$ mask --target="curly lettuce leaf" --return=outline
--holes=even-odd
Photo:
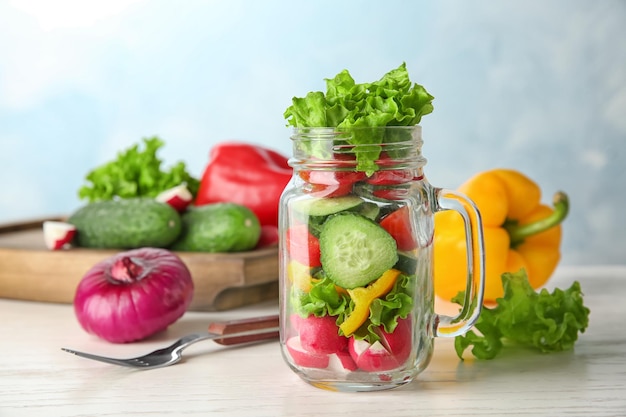
[[[358,339],[364,339],[370,343],[380,340],[380,331],[381,327],[388,333],[392,333],[397,326],[398,320],[407,318],[413,308],[413,299],[411,295],[411,282],[413,276],[409,276],[404,274],[400,274],[397,279],[392,290],[383,297],[375,299],[370,306],[370,314],[368,320],[354,333],[354,337]],[[351,303],[345,317],[347,317],[353,307],[353,303]]]
[[[156,156],[157,152],[165,143],[156,136],[142,139],[146,148],[141,150],[138,143],[123,152],[118,152],[117,159],[102,165],[89,172],[86,177],[87,184],[83,185],[79,190],[79,198],[88,200],[90,202],[101,200],[110,200],[114,198],[155,197],[161,192],[185,182],[188,188],[194,197],[199,189],[199,180],[191,176],[187,171],[184,162],[179,162],[166,171],[161,168],[162,161]]]
[[[504,297],[497,299],[497,306],[491,309],[484,308],[474,327],[479,331],[480,335],[471,330],[464,336],[455,337],[455,351],[462,360],[464,351],[471,347],[471,352],[477,359],[491,359],[497,356],[505,346],[505,342],[535,348],[544,353],[571,350],[578,338],[578,333],[584,333],[589,323],[589,309],[583,305],[583,296],[579,282],[575,281],[567,290],[556,289],[551,293],[544,289],[537,293],[530,285],[525,270],[514,273],[506,273],[501,276],[504,288]],[[451,301],[461,304],[462,294],[460,294]]]
[[[325,100],[323,92],[310,92],[303,98],[293,98],[293,105],[291,106],[294,120],[299,120],[306,121],[301,127],[314,126],[325,126],[327,122],[326,121]]]
[[[327,315],[334,316],[339,316],[344,314],[349,303],[349,297],[343,294],[339,294],[334,283],[328,277],[324,277],[318,281],[313,283],[309,292],[305,292],[293,287],[292,297],[294,297],[292,304],[295,308],[297,313],[303,317],[311,315],[322,317]]]
[[[332,79],[326,79],[326,94],[319,92],[310,92],[303,98],[294,97],[291,104],[283,114],[289,125],[296,127],[337,127],[341,128],[395,126],[409,126],[418,124],[423,116],[433,111],[432,101],[434,97],[427,92],[423,86],[411,82],[406,67],[406,63],[402,63],[399,67],[387,73],[377,82],[357,84],[347,70],[343,70]],[[360,144],[357,140],[354,144]]]
[[[411,82],[404,62],[399,67],[386,73],[380,80],[370,83],[356,83],[348,71],[344,70],[331,79],[326,79],[326,93],[318,92],[310,92],[303,98],[294,97],[291,104],[283,114],[289,125],[299,128],[312,127],[333,127],[339,130],[350,130],[354,128],[370,128],[388,126],[412,126],[420,123],[422,116],[433,112],[432,97],[423,86]],[[381,151],[379,144],[397,141],[397,138],[390,138],[383,136],[380,130],[371,129],[358,132],[351,131],[352,135],[348,139],[348,144],[356,145],[357,170],[364,171],[370,174],[379,168],[375,163]]]
[[[410,294],[412,276],[400,274],[397,279],[392,289],[385,297],[374,300],[370,306],[370,314],[368,319],[354,334],[354,338],[365,339],[371,344],[380,339],[380,329],[382,328],[389,333],[393,332],[398,324],[398,320],[406,318],[411,312],[413,307],[413,300]],[[354,308],[354,304],[347,294],[338,292],[335,283],[323,274],[316,276],[320,279],[312,284],[311,289],[307,292],[300,290],[294,286],[291,293],[292,300],[291,304],[298,315],[305,317],[311,315],[322,317],[327,315],[336,317],[338,326],[350,315]]]

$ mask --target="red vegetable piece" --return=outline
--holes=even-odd
[[[291,227],[286,231],[286,238],[285,243],[289,256],[294,260],[304,265],[311,267],[317,267],[321,266],[319,241],[314,235],[310,233],[307,224],[299,224]]]
[[[85,331],[113,343],[122,343],[138,341],[165,329],[184,314],[192,300],[194,289],[190,271],[179,257],[166,249],[152,248],[143,248],[118,253],[94,265],[79,282],[74,299],[74,308],[77,319]]]
[[[212,147],[209,157],[209,161],[203,173],[195,203],[197,206],[220,202],[231,202],[246,206],[255,213],[262,225],[278,225],[278,209],[280,196],[292,176],[292,170],[288,164],[288,159],[275,151],[259,146],[246,143],[234,142],[224,142]]]
[[[349,352],[338,352],[329,355],[329,364],[328,368],[341,369],[348,371],[357,371],[358,367]],[[337,365],[337,361],[338,362],[341,368]]]
[[[337,197],[349,194],[352,190],[353,184],[366,178],[365,173],[356,171],[335,171],[313,170],[299,171],[299,175],[308,185],[302,188],[311,194],[320,197]]]
[[[191,203],[193,199],[191,192],[187,188],[186,184],[181,184],[177,186],[164,191],[157,195],[155,199],[160,202],[168,204],[172,207],[179,212],[183,212]]]
[[[76,228],[73,224],[57,221],[43,221],[43,229],[44,241],[48,249],[53,250],[59,250],[69,247],[76,233]]]
[[[310,352],[303,348],[299,337],[295,336],[287,340],[286,345],[288,351],[295,364],[305,367],[318,368],[326,368],[329,364],[329,356],[325,354],[318,354]]]
[[[328,354],[332,353],[347,352],[348,344],[348,338],[338,334],[339,329],[335,322],[337,318],[330,316],[319,317],[313,316],[303,318],[297,315],[293,315],[292,320],[299,334],[301,344],[304,349],[313,353],[324,353]]]
[[[409,356],[412,348],[412,335],[411,321],[407,319],[399,319],[398,324],[392,333],[388,333],[383,330],[381,333],[381,341],[377,341],[371,344],[364,340],[358,340],[350,337],[349,351],[353,359],[358,367],[366,371],[373,372],[386,371],[400,367],[405,363]]]
[[[381,220],[380,224],[396,241],[398,249],[402,251],[409,251],[414,249],[418,246],[412,231],[410,216],[409,206],[404,206],[399,209],[386,216],[385,218]]]
[[[278,227],[271,225],[262,225],[261,228],[261,233],[256,248],[262,248],[272,246],[278,244],[279,238],[279,232]]]
[[[374,185],[396,185],[405,183],[413,181],[414,177],[413,172],[409,170],[381,170],[373,173],[367,180],[368,183]]]

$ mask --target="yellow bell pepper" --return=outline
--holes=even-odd
[[[560,259],[561,225],[569,210],[569,202],[566,193],[558,192],[554,195],[553,208],[540,203],[541,191],[537,184],[518,171],[505,169],[496,169],[477,174],[459,187],[458,191],[468,196],[477,206],[482,217],[485,248],[485,303],[490,304],[503,295],[501,276],[504,272],[515,273],[524,267],[532,287],[536,289],[545,284],[555,269]],[[465,289],[467,273],[465,236],[461,217],[455,211],[444,211],[435,213],[434,262],[435,294],[448,301]]]
[[[400,274],[400,271],[395,269],[388,270],[379,278],[365,287],[360,287],[346,290],[354,303],[354,309],[346,319],[339,326],[344,336],[349,336],[353,333],[369,318],[370,306],[374,300],[387,294],[393,287],[397,278]]]
[[[310,292],[314,284],[319,283],[321,279],[315,278],[311,275],[311,268],[308,266],[295,261],[290,261],[287,266],[287,276],[292,285],[302,292]],[[347,290],[338,286],[334,286],[338,294],[347,294]]]
[[[296,261],[290,261],[287,266],[287,276],[290,282],[296,287],[300,290],[304,292],[308,292],[311,290],[313,283],[320,281],[312,277],[310,271],[310,267],[306,265],[300,263]]]

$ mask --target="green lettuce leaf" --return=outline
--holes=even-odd
[[[398,324],[398,319],[404,319],[411,313],[413,306],[413,301],[410,290],[412,277],[400,273],[392,289],[385,297],[374,300],[370,307],[370,314],[368,319],[354,334],[354,338],[365,339],[371,344],[380,339],[380,330],[381,326],[387,332],[393,332]],[[322,317],[327,315],[337,317],[336,322],[338,326],[350,315],[354,308],[354,304],[347,294],[339,293],[334,282],[321,272],[316,277],[320,280],[313,283],[311,289],[307,292],[302,291],[293,286],[291,294],[292,300],[291,304],[294,308],[296,313],[303,317],[311,315]]]
[[[380,130],[373,129],[357,131],[350,130],[354,128],[370,128],[388,126],[411,126],[419,124],[423,116],[433,111],[432,101],[434,97],[427,92],[423,86],[411,82],[404,62],[399,67],[386,73],[380,80],[370,83],[357,84],[348,71],[344,70],[331,79],[326,79],[326,93],[318,92],[310,92],[303,98],[294,97],[291,104],[283,114],[289,125],[300,128],[313,127],[332,127],[353,132],[348,139],[349,144],[356,145],[357,169],[370,174],[378,169],[374,161],[378,159],[381,151],[379,144],[397,141],[399,139],[383,136]]]
[[[471,352],[477,359],[491,359],[497,356],[505,346],[505,342],[534,348],[544,353],[571,350],[578,338],[578,332],[583,333],[588,328],[590,311],[583,303],[583,296],[579,282],[575,281],[568,290],[555,289],[551,294],[546,288],[537,293],[530,285],[525,270],[514,273],[506,273],[501,276],[504,288],[504,296],[496,300],[498,304],[492,309],[484,308],[474,327],[479,331],[480,335],[471,330],[465,336],[456,336],[455,341],[455,351],[462,360],[465,349],[471,347]],[[459,294],[451,301],[461,304],[463,294]]]
[[[291,296],[295,298],[291,304],[298,310],[295,312],[304,317],[311,315],[322,317],[327,315],[334,316],[340,316],[345,313],[347,307],[349,302],[349,297],[337,292],[335,284],[328,277],[324,277],[312,285],[311,289],[307,292],[299,290],[294,286]]]
[[[411,312],[413,308],[413,299],[411,295],[412,277],[401,273],[397,279],[392,290],[383,297],[375,299],[370,306],[370,314],[368,320],[354,333],[354,337],[358,339],[364,339],[370,343],[380,340],[380,330],[381,326],[387,333],[393,332],[397,326],[399,319],[405,319]],[[344,318],[348,316],[354,307],[351,302],[348,309],[345,313]],[[343,320],[337,323],[340,324]]]
[[[86,177],[86,184],[79,189],[78,196],[91,202],[101,200],[110,200],[114,198],[155,197],[161,192],[185,182],[188,189],[195,198],[199,187],[199,180],[191,176],[187,171],[184,162],[179,162],[166,171],[161,168],[162,161],[156,156],[157,152],[165,143],[157,137],[143,138],[145,149],[141,150],[138,143],[123,152],[119,152],[116,159],[96,168],[88,173]]]

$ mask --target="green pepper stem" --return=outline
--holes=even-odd
[[[552,214],[535,222],[523,225],[518,225],[517,222],[506,222],[503,226],[510,236],[510,247],[516,247],[523,243],[525,238],[535,235],[558,225],[565,219],[569,211],[569,199],[566,193],[559,191],[553,197],[553,204],[554,210]]]

